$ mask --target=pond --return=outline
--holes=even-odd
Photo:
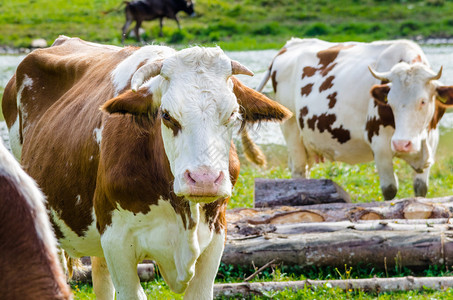
[[[236,51],[226,52],[229,57],[238,61],[245,65],[256,74],[252,77],[239,75],[240,79],[247,85],[253,88],[259,84],[269,64],[279,50],[262,50],[260,51]],[[443,65],[443,71],[442,80],[445,85],[453,85],[453,46],[449,45],[443,46],[429,46],[422,46],[432,66],[433,70],[437,70]],[[269,144],[284,145],[285,143],[283,136],[280,131],[278,124],[274,123],[262,123],[259,127],[252,131],[252,138],[259,144]],[[443,118],[440,123],[440,128],[441,136],[438,153],[449,153],[453,146],[453,112],[448,112]],[[2,91],[10,78],[14,73],[17,66],[25,56],[23,55],[0,55],[0,91]],[[271,86],[268,82],[263,92],[271,93]]]

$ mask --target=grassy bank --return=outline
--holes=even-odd
[[[228,50],[280,48],[290,36],[309,37],[318,37],[334,41],[356,40],[365,41],[403,37],[410,38],[434,36],[439,37],[453,36],[453,20],[450,15],[453,10],[453,2],[445,0],[403,0],[396,1],[384,0],[312,0],[308,1],[292,0],[197,0],[195,8],[197,16],[190,18],[184,12],[179,13],[183,30],[178,30],[173,20],[166,20],[164,28],[164,37],[156,39],[158,32],[158,21],[144,22],[145,40],[150,43],[161,43],[181,45],[194,44],[217,44]],[[28,47],[33,39],[44,38],[50,43],[60,34],[80,37],[87,40],[120,45],[120,29],[124,22],[124,6],[108,14],[102,13],[120,6],[121,1],[117,0],[94,1],[84,0],[65,1],[61,0],[7,0],[0,3],[0,46]],[[136,40],[128,39],[127,44],[134,44]]]

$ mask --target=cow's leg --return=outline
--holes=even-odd
[[[137,272],[137,260],[135,251],[135,247],[132,247],[135,243],[129,235],[128,232],[123,232],[117,227],[108,227],[101,238],[101,242],[104,252],[105,259],[116,291],[116,300],[138,299],[143,300],[147,299],[143,289],[140,284],[140,281]]]
[[[134,28],[134,33],[135,31],[136,38],[138,42],[142,42],[142,41],[141,37],[139,33],[139,29],[142,23],[142,21],[140,20],[136,20],[136,24]]]
[[[414,178],[413,185],[415,196],[420,197],[425,197],[427,193],[428,189],[428,185],[429,177],[430,167],[424,169],[422,173],[415,173]]]
[[[213,291],[214,281],[217,273],[224,247],[225,238],[224,231],[220,234],[214,234],[213,239],[197,260],[195,268],[195,275],[189,283],[184,296],[184,300],[196,300],[213,299]]]
[[[175,18],[174,18],[177,24],[179,30],[181,30],[180,21],[179,23],[179,19],[176,15]]]
[[[300,131],[298,127],[296,118],[293,116],[288,120],[281,124],[281,129],[287,144],[288,158],[288,166],[291,171],[293,178],[307,178],[309,170],[307,152],[304,146]]]
[[[125,24],[123,25],[122,30],[122,34],[121,43],[124,43],[124,40],[127,34],[128,29],[132,22],[132,20],[127,19]]]
[[[376,166],[378,173],[380,182],[380,186],[385,200],[389,200],[393,199],[396,195],[398,188],[398,180],[396,175],[393,169],[393,156],[389,143],[386,143],[382,140],[376,143],[373,139],[373,145],[372,145]]]
[[[159,18],[160,31],[159,32],[159,37],[162,37],[163,35],[163,18],[161,18],[163,17]]]
[[[97,299],[106,300],[110,300],[114,299],[114,295],[115,291],[110,275],[105,258],[99,257],[91,257],[92,271],[93,289]]]

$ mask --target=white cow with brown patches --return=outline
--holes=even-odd
[[[394,198],[398,189],[398,182],[393,170],[392,160],[394,156],[400,157],[409,163],[415,171],[414,188],[416,196],[425,196],[427,192],[429,171],[433,163],[438,140],[438,132],[437,125],[446,108],[453,104],[453,87],[444,86],[438,81],[442,71],[435,72],[431,69],[425,55],[419,46],[410,41],[403,40],[366,43],[349,42],[340,44],[327,42],[315,39],[302,39],[292,38],[278,53],[257,90],[261,90],[271,77],[277,101],[293,111],[293,117],[281,126],[288,148],[291,169],[293,177],[307,177],[313,164],[326,158],[332,160],[355,164],[375,160],[380,179],[380,184],[385,200]]]
[[[239,160],[231,138],[235,123],[265,120],[282,120],[290,116],[290,112],[279,104],[243,85],[233,74],[252,74],[245,67],[227,57],[220,48],[194,47],[178,51],[162,46],[129,47],[123,48],[93,44],[75,38],[59,37],[51,48],[34,51],[25,57],[5,89],[2,106],[6,121],[25,169],[39,183],[46,195],[60,245],[73,257],[92,256],[94,290],[98,299],[113,299],[116,289],[116,299],[147,299],[137,276],[137,263],[144,259],[153,259],[170,288],[177,293],[184,293],[187,299],[212,299],[213,285],[224,246],[226,225],[225,214],[226,206],[239,173]]]

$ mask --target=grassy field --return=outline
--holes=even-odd
[[[305,1],[295,0],[197,0],[195,6],[197,16],[191,18],[181,11],[180,15],[183,30],[179,31],[173,20],[166,20],[163,38],[156,38],[158,33],[158,21],[144,22],[145,40],[149,43],[164,43],[177,45],[198,44],[217,44],[228,50],[280,48],[290,36],[309,37],[317,37],[337,41],[353,40],[366,41],[403,37],[410,38],[439,37],[453,36],[453,20],[450,15],[453,10],[453,1],[443,0],[316,0]],[[115,44],[120,44],[120,29],[124,23],[124,7],[108,14],[102,13],[119,7],[121,0],[76,0],[72,1],[56,0],[2,0],[0,4],[0,46],[28,47],[33,39],[44,38],[50,43],[59,35],[77,36],[87,40]],[[132,39],[128,39],[127,44],[137,43]]]

